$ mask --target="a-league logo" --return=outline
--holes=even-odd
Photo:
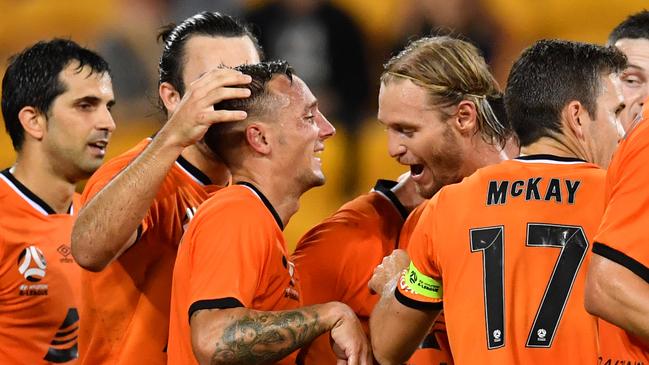
[[[31,282],[39,282],[46,274],[46,259],[40,249],[33,245],[24,249],[19,256],[18,261],[18,270],[23,277]]]

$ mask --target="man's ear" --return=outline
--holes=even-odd
[[[477,108],[473,101],[463,100],[458,105],[457,113],[453,121],[453,124],[460,134],[465,135],[473,135],[478,130],[477,121]]]
[[[585,123],[590,121],[587,110],[580,102],[575,100],[576,101],[572,101],[565,106],[562,111],[562,122],[563,126],[566,130],[570,130],[578,139],[583,140],[584,138],[584,131],[586,127]]]
[[[42,140],[45,134],[47,126],[47,120],[44,114],[39,111],[34,107],[30,106],[25,106],[20,110],[18,114],[18,118],[25,132],[25,134],[37,140]]]
[[[269,139],[267,133],[268,132],[267,127],[262,124],[256,123],[252,123],[246,127],[245,131],[245,135],[246,141],[251,148],[258,153],[264,155],[268,155],[271,151],[271,147]]]
[[[168,82],[162,82],[159,87],[159,95],[164,105],[168,111],[169,116],[175,112],[175,111],[182,98],[180,94],[173,85]]]

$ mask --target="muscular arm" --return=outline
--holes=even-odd
[[[649,341],[649,283],[625,267],[595,253],[592,257],[588,271],[585,292],[585,307],[588,312],[620,327],[634,334],[645,341]]]
[[[193,314],[190,321],[193,351],[200,364],[260,364],[276,362],[308,343],[324,332],[331,331],[332,336],[338,347],[337,354],[351,364],[371,364],[371,351],[359,322],[349,307],[340,303],[332,302],[288,311],[270,312],[257,311],[244,308],[201,310]]]
[[[138,227],[152,203],[169,170],[184,148],[200,140],[212,123],[241,120],[246,118],[245,112],[237,111],[214,111],[212,105],[224,99],[246,97],[250,94],[249,89],[225,87],[250,83],[250,77],[229,69],[218,69],[207,73],[190,85],[187,92],[170,119],[142,153],[89,201],[81,210],[73,228],[71,240],[72,252],[77,262],[83,267],[92,271],[100,271],[135,242]]]
[[[370,318],[370,329],[372,348],[375,358],[381,365],[392,364],[404,364],[412,354],[428,333],[434,321],[439,314],[440,310],[419,310],[405,306],[396,300],[393,286],[389,290],[385,290],[374,309]]]

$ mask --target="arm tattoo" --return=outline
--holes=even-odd
[[[325,331],[319,322],[318,312],[305,308],[300,310],[281,312],[252,312],[248,314],[226,327],[221,338],[216,345],[216,349],[212,358],[211,364],[262,364],[277,361],[283,358],[299,348],[307,344]]]

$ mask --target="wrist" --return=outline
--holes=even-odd
[[[351,308],[344,304],[340,302],[329,302],[321,305],[322,309],[321,322],[327,332],[336,327],[340,322],[351,316],[353,317],[355,315]]]

